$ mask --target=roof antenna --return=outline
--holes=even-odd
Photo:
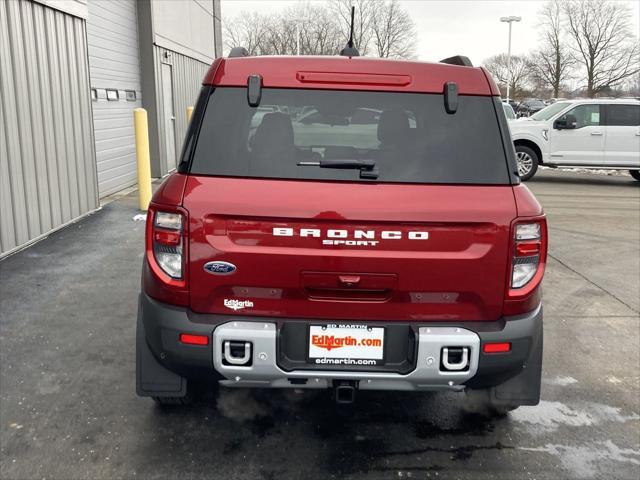
[[[354,30],[354,26],[355,6],[352,6],[351,9],[350,35],[346,46],[341,50],[340,55],[342,56],[355,57],[360,56],[359,51],[354,46],[353,36]]]

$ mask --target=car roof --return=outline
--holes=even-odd
[[[338,56],[257,56],[251,57],[219,58],[215,60],[205,77],[202,85],[223,86],[246,86],[248,77],[252,75],[261,75],[262,85],[267,88],[294,88],[387,91],[433,93],[443,93],[446,82],[456,82],[459,94],[495,96],[499,94],[496,84],[484,68],[438,63]]]

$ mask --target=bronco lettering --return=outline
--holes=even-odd
[[[377,238],[378,234],[375,230],[355,230],[352,232],[342,229],[328,229],[325,236],[330,239],[340,239],[349,242],[353,240],[367,239],[371,240]],[[274,227],[272,231],[273,236],[291,237],[295,236],[321,238],[323,232],[319,229],[311,229],[303,228],[296,232],[294,228]],[[395,230],[385,231],[379,232],[379,238],[386,240],[398,240],[403,239],[403,232]],[[429,232],[425,231],[411,231],[407,233],[408,240],[427,240],[429,237]],[[357,241],[359,242],[348,243],[342,242],[341,244],[354,245],[378,245],[378,241],[373,242],[369,241]],[[328,243],[326,239],[323,243],[327,246],[341,243],[335,242]]]

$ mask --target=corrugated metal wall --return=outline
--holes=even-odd
[[[62,12],[84,19],[87,17],[87,0],[32,0]]]
[[[0,256],[96,208],[98,204],[88,73],[85,24],[84,20],[26,0],[0,1]]]
[[[167,163],[165,142],[168,134],[165,127],[166,112],[164,110],[162,77],[161,76],[161,67],[162,63],[172,64],[173,90],[173,97],[175,116],[175,139],[176,159],[179,156],[187,129],[186,107],[194,105],[202,85],[202,81],[210,65],[178,53],[162,48],[154,46],[154,59],[156,75],[155,77],[157,97],[159,145],[161,171],[167,173]],[[164,52],[168,53],[167,57]]]
[[[92,1],[88,3],[87,33],[91,88],[95,90],[97,98],[93,103],[94,132],[97,162],[98,182],[100,198],[134,184],[137,180],[134,131],[133,124],[133,109],[141,106],[140,63],[138,44],[137,16],[135,0]],[[118,91],[118,99],[108,100],[106,91],[110,89]],[[135,100],[130,101],[126,95],[126,91],[135,92]]]

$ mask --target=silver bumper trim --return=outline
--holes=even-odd
[[[326,388],[332,386],[333,380],[350,380],[359,381],[359,389],[384,390],[464,390],[463,384],[476,374],[479,360],[480,339],[477,334],[464,328],[452,327],[419,327],[418,349],[416,367],[413,371],[405,375],[396,373],[335,370],[296,370],[288,372],[278,368],[277,361],[276,342],[277,332],[275,323],[234,321],[217,326],[213,333],[213,356],[214,368],[226,378],[219,383],[227,386],[285,388]],[[253,343],[253,358],[250,366],[240,366],[223,363],[223,344],[228,341],[248,341]],[[467,347],[469,354],[469,368],[463,371],[441,371],[442,362],[441,353],[446,347]]]

